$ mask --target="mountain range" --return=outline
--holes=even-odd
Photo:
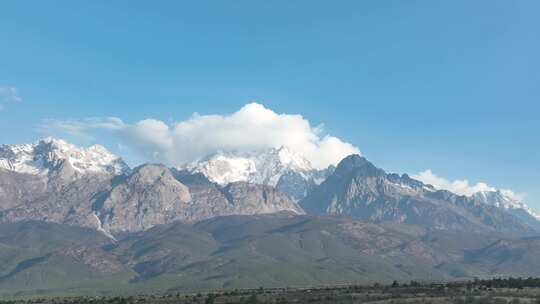
[[[225,288],[385,281],[395,279],[449,279],[496,275],[538,275],[536,268],[526,267],[535,264],[540,223],[537,214],[524,203],[499,191],[463,196],[425,184],[406,175],[387,173],[359,155],[350,155],[335,166],[317,170],[301,155],[284,146],[260,151],[228,151],[206,156],[195,162],[172,168],[161,164],[144,164],[132,169],[120,158],[98,145],[83,149],[59,139],[47,138],[32,144],[0,146],[0,292],[64,292],[69,289],[84,292],[104,292],[113,285],[127,292],[144,288],[183,290],[203,288]]]

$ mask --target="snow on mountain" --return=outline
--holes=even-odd
[[[496,190],[494,191],[484,191],[478,192],[472,195],[475,198],[487,204],[493,205],[500,208],[507,209],[521,209],[540,221],[540,214],[532,209],[526,204],[520,200],[505,192],[500,190]]]
[[[202,173],[210,180],[221,185],[225,185],[234,182],[242,181],[257,184],[276,186],[282,175],[289,172],[294,172],[299,174],[305,179],[315,178],[315,171],[310,162],[301,155],[293,151],[286,147],[282,147],[278,149],[272,148],[263,151],[253,152],[219,152],[199,161],[187,165],[180,169],[188,170],[193,173]]]
[[[15,172],[36,175],[47,174],[50,169],[54,168],[64,161],[68,162],[76,173],[84,174],[89,173],[109,173],[117,175],[128,172],[129,168],[122,160],[121,158],[111,153],[101,145],[94,145],[85,149],[77,147],[63,140],[49,137],[30,144],[0,145],[0,168]]]

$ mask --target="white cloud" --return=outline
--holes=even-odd
[[[128,126],[121,119],[113,117],[109,117],[107,118],[90,118],[82,120],[64,120],[48,119],[43,121],[38,127],[41,132],[50,135],[49,133],[58,131],[60,132],[69,134],[88,141],[95,140],[94,136],[92,135],[93,131],[101,129],[117,133],[119,133],[128,128]]]
[[[437,176],[429,169],[412,176],[413,178],[418,180],[426,184],[430,184],[437,189],[443,190],[447,190],[457,194],[462,195],[470,196],[478,192],[489,192],[498,191],[498,189],[487,184],[483,182],[479,182],[475,184],[471,184],[468,180],[457,180],[451,181],[442,177]],[[522,201],[525,195],[516,193],[511,190],[505,189],[499,189],[503,195],[518,201]]]
[[[17,89],[14,87],[4,86],[0,86],[0,110],[4,109],[3,108],[6,103],[18,102],[22,101],[22,99],[18,94]]]
[[[507,189],[506,189],[499,190],[503,193],[502,194],[514,200],[519,202],[523,202],[525,200],[526,194],[524,193],[515,193],[514,191]]]
[[[467,180],[457,180],[451,181],[436,175],[430,170],[428,170],[421,172],[416,175],[413,175],[413,178],[421,181],[426,184],[430,184],[437,189],[442,189],[450,191],[460,195],[465,195],[469,196],[473,194],[478,192],[489,191],[496,191],[496,189],[490,186],[485,183],[480,182],[473,185]]]
[[[274,147],[286,146],[304,155],[316,168],[322,168],[338,162],[347,155],[360,152],[358,148],[333,136],[323,134],[323,126],[312,127],[308,120],[300,115],[279,114],[257,103],[249,103],[236,112],[225,115],[200,115],[196,113],[186,120],[169,125],[160,120],[150,119],[142,120],[133,124],[127,124],[118,118],[88,119],[81,121],[66,121],[50,120],[43,122],[46,129],[62,130],[73,135],[84,136],[91,136],[93,131],[102,130],[107,130],[117,135],[129,146],[142,154],[155,160],[163,161],[173,165],[180,165],[201,158],[217,151],[256,150]]]

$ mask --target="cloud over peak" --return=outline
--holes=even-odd
[[[479,192],[489,192],[500,191],[504,195],[516,201],[521,201],[525,198],[523,194],[519,194],[507,189],[498,189],[483,182],[479,182],[475,184],[471,184],[468,180],[456,180],[452,181],[436,175],[429,169],[412,176],[412,177],[426,184],[430,184],[437,189],[442,190],[447,190],[460,195],[470,196]]]
[[[171,124],[167,124],[160,120],[152,119],[145,119],[129,125],[118,118],[95,118],[78,121],[70,121],[48,120],[44,122],[44,127],[48,130],[56,130],[79,136],[91,136],[94,131],[105,130],[114,134],[127,146],[147,157],[149,161],[163,161],[173,165],[180,165],[201,158],[218,151],[249,151],[286,146],[295,151],[302,154],[317,168],[323,168],[336,163],[349,154],[360,153],[359,149],[351,144],[343,141],[336,137],[325,134],[322,126],[312,126],[309,121],[301,115],[295,114],[279,114],[258,103],[250,103],[245,105],[237,111],[231,114],[202,115],[195,113],[188,119]]]

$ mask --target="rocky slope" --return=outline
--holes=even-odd
[[[144,165],[137,168],[129,175],[116,177],[97,175],[89,175],[70,182],[52,186],[48,185],[47,190],[37,196],[23,196],[24,203],[8,208],[0,212],[0,221],[11,222],[27,220],[37,220],[75,225],[97,229],[109,235],[120,232],[145,230],[155,225],[168,223],[177,220],[192,222],[222,215],[271,213],[286,210],[300,214],[304,211],[286,196],[272,187],[238,182],[223,187],[205,180],[198,182],[190,181],[191,175],[180,177],[187,181],[185,184],[175,177],[168,167],[160,165]],[[48,182],[54,183],[55,179]]]
[[[304,211],[285,195],[268,186],[236,182],[223,187],[206,180],[203,176],[199,177],[184,173],[176,172],[176,177],[169,168],[161,165],[144,165],[135,169],[132,174],[118,181],[110,191],[101,194],[100,198],[93,203],[94,211],[100,220],[104,230],[113,232],[145,230],[153,226],[179,220],[187,222],[193,222],[217,216],[236,214],[252,214],[271,213],[286,210],[300,214]]]
[[[521,209],[536,219],[540,221],[540,214],[533,210],[526,204],[522,201],[507,194],[503,191],[499,190],[489,191],[478,192],[472,195],[475,200],[480,201],[486,204],[493,205],[497,207],[507,209],[507,210],[514,209]]]
[[[36,220],[88,227],[98,230],[113,238],[113,234],[145,230],[157,225],[179,220],[193,222],[226,215],[249,215],[290,211],[295,213],[326,214],[340,215],[375,221],[396,221],[421,225],[442,230],[484,230],[511,235],[531,235],[534,229],[540,230],[540,223],[521,205],[498,192],[467,197],[459,196],[447,191],[440,191],[404,175],[388,174],[359,156],[348,156],[334,169],[316,170],[302,157],[286,148],[274,149],[256,153],[231,154],[220,153],[181,169],[171,169],[161,165],[143,165],[132,170],[118,157],[98,145],[83,150],[61,140],[47,139],[28,145],[4,145],[0,147],[0,222]]]
[[[364,178],[358,179],[356,184],[344,191],[353,191],[365,192],[361,195],[355,196],[349,193],[354,201],[366,203],[364,207],[360,208],[348,199],[328,204],[321,209],[313,205],[314,192],[320,191],[318,185],[334,172],[334,167],[324,171],[310,170],[309,163],[300,156],[285,148],[259,153],[244,154],[234,153],[219,153],[204,160],[187,166],[185,170],[192,172],[199,172],[218,183],[227,184],[236,180],[242,180],[260,184],[275,184],[277,189],[286,194],[294,200],[299,200],[307,212],[338,214],[376,220],[392,220],[396,219],[428,225],[434,225],[442,229],[490,229],[506,233],[526,235],[540,230],[540,222],[534,216],[533,211],[524,204],[511,199],[500,192],[483,193],[470,197],[462,197],[446,191],[438,191],[433,187],[412,179],[406,175],[387,174],[383,171],[373,167],[371,173],[376,175],[380,173],[385,181],[377,185],[376,179]],[[334,187],[344,187],[342,184]]]
[[[540,275],[540,259],[538,258],[540,254],[540,237],[517,239],[506,239],[498,240],[487,246],[468,253],[465,259],[466,264],[470,265],[481,271],[493,276],[512,276],[527,277]]]
[[[522,201],[507,194],[499,190],[494,191],[478,192],[472,195],[472,199],[483,203],[489,205],[495,206],[515,216],[525,223],[536,229],[538,231],[540,231],[540,214],[535,211]]]
[[[46,295],[53,292],[66,291],[80,293],[162,291],[191,291],[203,289],[277,287],[348,283],[364,283],[419,280],[442,280],[463,279],[500,273],[526,276],[539,274],[535,254],[538,250],[538,239],[509,239],[499,240],[488,234],[430,229],[420,226],[394,222],[377,223],[341,217],[299,215],[287,212],[265,215],[237,215],[213,218],[193,224],[178,222],[155,226],[145,231],[124,234],[114,242],[95,231],[71,226],[39,222],[20,222],[0,225],[0,295],[20,293]]]
[[[9,222],[25,220],[38,220],[76,225],[86,227],[99,228],[99,223],[92,212],[92,201],[96,195],[111,188],[112,180],[123,174],[129,174],[130,169],[121,159],[100,146],[93,146],[87,149],[78,148],[62,140],[49,138],[32,144],[22,145],[4,145],[0,147],[0,214],[0,220]]]
[[[192,222],[221,215],[270,213],[285,210],[303,214],[302,209],[285,195],[270,186],[249,184],[244,182],[235,182],[223,187],[202,178],[200,183],[195,183],[191,173],[174,175],[169,168],[162,165],[144,165],[132,170],[120,159],[101,147],[95,146],[85,149],[78,148],[61,140],[46,139],[31,145],[3,145],[0,151],[0,221],[7,222],[30,220],[36,220],[74,225],[94,228],[113,238],[112,233],[145,230],[155,225],[167,223],[177,220]],[[184,185],[178,176],[188,180],[189,186]]]
[[[536,233],[532,227],[521,221],[516,217],[500,208],[475,199],[463,196],[459,196],[444,190],[438,191],[429,185],[424,184],[405,175],[388,174],[375,166],[361,156],[351,155],[340,162],[332,175],[299,203],[308,213],[346,215],[376,221],[382,221],[389,220],[422,225],[428,227],[446,230],[460,230],[464,231],[481,230],[489,230],[512,235],[527,235]]]

